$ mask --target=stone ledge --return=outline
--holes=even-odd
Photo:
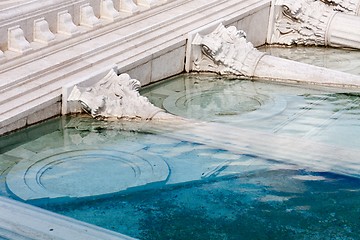
[[[0,237],[4,237],[7,239],[34,239],[38,240],[59,239],[74,239],[75,235],[77,240],[97,240],[101,239],[114,240],[129,240],[134,239],[127,236],[117,233],[92,225],[82,222],[35,207],[2,197],[0,197]]]
[[[12,109],[12,110],[4,114],[0,115],[0,135],[20,128],[25,127],[34,123],[42,121],[47,119],[61,114],[59,106],[61,102],[61,96],[57,93],[54,95],[49,95],[42,98],[36,99],[27,103],[23,103],[20,107]],[[50,112],[45,110],[49,110],[51,107],[52,109]]]

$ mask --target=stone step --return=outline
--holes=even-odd
[[[124,22],[122,21],[105,27],[91,33],[87,33],[73,39],[70,39],[63,44],[63,46],[56,46],[25,56],[18,61],[10,61],[0,65],[0,79],[3,79],[7,81],[0,81],[0,91],[6,89],[10,88],[19,83],[23,83],[23,81],[29,81],[34,78],[38,77],[39,73],[46,73],[46,70],[65,63],[71,60],[75,61],[84,57],[90,52],[95,54],[94,50],[101,51],[107,47],[109,48],[124,41],[128,41],[140,34],[143,35],[147,33],[157,26],[163,25],[165,21],[150,21],[160,15],[181,6],[181,4],[176,5],[171,5],[165,10],[156,12],[152,14],[138,15],[143,17],[138,17]],[[74,49],[78,48],[88,42],[92,42],[95,48],[93,49],[80,48],[83,52],[74,52]],[[6,78],[13,75],[18,72],[19,77],[14,79]],[[180,2],[184,4],[191,0],[183,1]],[[39,60],[42,64],[36,64]],[[120,32],[116,34],[111,34],[114,32]],[[55,55],[55,59],[50,58]],[[31,72],[28,72],[30,68]],[[110,38],[115,37],[115,39]]]
[[[117,59],[123,60],[124,59],[130,59],[128,52],[131,52],[131,61],[141,60],[147,56],[154,54],[153,52],[148,52],[149,49],[153,49],[153,51],[166,51],[166,48],[180,41],[178,37],[173,37],[169,35],[165,35],[161,36],[160,33],[157,38],[159,41],[152,42],[147,39],[139,38],[134,43],[139,45],[139,47],[134,47],[134,44],[127,44],[125,43],[114,48],[110,51],[105,51],[90,57],[85,61],[81,61],[71,64],[63,65],[61,69],[54,69],[57,71],[51,72],[52,76],[50,80],[48,74],[40,74],[37,78],[32,81],[27,82],[23,84],[7,90],[2,93],[0,101],[0,107],[1,105],[0,113],[3,113],[17,105],[11,104],[7,109],[4,105],[8,105],[10,100],[17,100],[21,97],[29,93],[33,95],[35,91],[42,90],[45,94],[47,89],[44,87],[50,86],[55,89],[60,89],[66,82],[70,82],[68,76],[75,74],[80,71],[91,67],[100,68],[114,64],[113,56],[114,57],[121,54]],[[144,44],[140,45],[142,40]],[[146,38],[151,35],[147,35]],[[69,78],[75,78],[74,76]],[[19,104],[21,104],[18,100]]]
[[[174,15],[180,10],[174,9],[176,12],[161,21],[157,19],[146,19],[147,26],[135,32],[131,32],[131,30],[141,28],[146,22],[141,22],[132,25],[95,38],[90,41],[84,42],[78,45],[73,46],[51,55],[42,57],[39,61],[33,61],[26,65],[22,65],[22,69],[14,69],[1,74],[1,78],[8,79],[12,79],[9,81],[0,81],[0,92],[8,91],[11,97],[11,88],[18,88],[18,85],[33,81],[43,75],[48,75],[67,65],[73,65],[77,62],[94,55],[102,54],[106,51],[119,55],[121,54],[130,48],[136,48],[151,40],[161,41],[161,39],[153,39],[168,34],[164,29],[169,29],[169,31],[173,29],[172,24],[178,21],[183,20],[195,13],[198,9],[185,13],[186,14],[180,12],[179,15]],[[120,52],[115,52],[114,47],[122,48]],[[18,74],[19,78],[12,78]],[[8,99],[9,99],[6,95],[2,95]],[[158,33],[159,29],[162,33]],[[108,39],[112,39],[111,43]],[[29,73],[29,69],[33,71]]]
[[[40,240],[51,239],[67,239],[90,240],[98,240],[102,239],[115,240],[131,240],[133,238],[108,230],[67,217],[36,207],[3,197],[0,197],[0,235],[6,239],[36,239]]]
[[[59,114],[61,107],[61,90],[55,90],[54,92],[49,92],[45,95],[40,96],[36,98],[32,97],[32,98],[23,97],[29,102],[23,102],[23,104],[13,108],[5,113],[0,115],[0,135],[1,135],[10,131],[24,127],[33,124],[42,120],[50,118]],[[24,99],[19,99],[20,102]],[[10,102],[11,105],[15,102]]]
[[[115,56],[114,52],[118,55],[125,53],[130,48],[136,48],[145,43],[152,40],[161,41],[161,35],[165,35],[175,27],[179,29],[185,27],[185,29],[180,29],[184,32],[192,30],[195,26],[191,25],[187,25],[188,22],[175,22],[173,21],[185,20],[178,17],[170,20],[162,22],[164,23],[168,22],[168,24],[162,24],[151,26],[152,32],[150,36],[150,34],[148,29],[137,32],[134,34],[130,34],[124,37],[118,39],[116,39],[116,35],[122,35],[123,33],[114,32],[111,36],[105,35],[91,42],[82,44],[82,51],[84,48],[84,52],[71,59],[67,56],[76,50],[71,48],[62,52],[62,56],[54,55],[50,57],[41,59],[45,70],[49,68],[46,63],[51,62],[59,62],[60,67],[64,67],[67,62],[71,60],[71,65],[78,60],[81,60],[87,56],[94,55],[91,51],[85,52],[87,48],[88,50],[96,46],[98,51],[104,50],[103,51],[95,54],[98,55],[105,55],[109,53],[104,51],[115,44],[108,44],[101,46],[101,44],[111,37],[115,37],[116,40],[112,42],[117,44],[119,51],[114,51],[114,47],[109,51]],[[24,82],[31,82],[32,79],[37,78],[42,75],[47,75],[51,72],[41,70],[18,80],[12,80],[15,82],[21,82],[18,84],[24,84]],[[0,88],[0,92],[6,90],[9,95],[2,95],[9,100],[14,93],[20,93],[18,85],[13,83],[11,86]],[[52,72],[57,70],[56,65],[51,68]],[[5,72],[2,76],[6,79],[7,75]],[[13,72],[9,71],[8,75],[13,75]],[[17,89],[11,92],[11,88],[15,88]],[[187,17],[187,13],[185,16],[180,16],[183,18]],[[203,23],[199,21],[199,27]],[[179,23],[183,26],[175,26]],[[162,32],[160,33],[155,29],[156,28]],[[154,39],[149,37],[154,35]],[[66,58],[61,60],[61,57],[65,57]],[[33,68],[30,64],[29,69]],[[38,86],[37,82],[34,86]],[[25,88],[29,91],[28,87]],[[181,34],[180,30],[178,34]],[[175,37],[179,37],[176,34]],[[41,65],[38,62],[37,65]],[[22,74],[26,76],[26,73]],[[36,63],[31,64],[35,65]],[[1,105],[1,98],[0,103]]]
[[[170,8],[192,0],[177,0],[157,1],[156,5],[151,6],[151,8],[139,5],[139,12],[132,13],[119,11],[119,16],[115,19],[109,19],[100,17],[101,13],[99,0],[79,0],[75,1],[69,0],[64,1],[58,0],[55,0],[44,3],[37,1],[28,2],[22,6],[16,6],[16,8],[4,10],[0,9],[0,29],[5,33],[10,28],[14,26],[19,26],[24,33],[24,37],[30,42],[31,49],[24,54],[5,48],[5,52],[6,60],[2,59],[2,65],[0,65],[0,69],[6,69],[10,66],[19,65],[19,63],[26,61],[32,61],[34,56],[41,57],[45,54],[78,42],[81,39],[85,39],[87,35],[101,34],[113,27],[131,24],[131,23],[165,11]],[[46,43],[33,40],[33,28],[32,23],[34,19],[45,17],[49,25],[50,29],[56,37],[50,43]],[[66,11],[70,14],[78,32],[71,36],[65,33],[57,33],[57,14]],[[80,7],[89,3],[92,7],[99,21],[99,26],[93,27],[82,26],[80,22]],[[2,47],[6,47],[8,39],[5,35],[0,40]],[[120,1],[115,1],[115,5],[119,5]],[[43,53],[39,54],[40,50]]]
[[[27,116],[55,103],[60,101],[62,87],[69,82],[89,76],[89,72],[79,71],[74,73],[72,64],[53,73],[53,82],[45,82],[47,76],[40,77],[34,81],[30,82],[8,92],[4,94],[13,93],[12,99],[10,101],[4,100],[0,106],[0,128],[18,120],[24,119]],[[95,60],[98,64],[94,64],[90,62],[86,62],[87,66],[84,67],[91,68],[93,72],[94,72],[113,65],[113,59],[105,60],[100,58]],[[155,47],[157,51],[166,51],[167,48],[173,46],[180,41],[177,39],[166,39],[165,43],[152,44],[151,47]],[[132,62],[136,62],[145,58],[153,53],[146,52],[150,46],[147,46],[140,52],[131,52],[135,55],[127,62],[130,66]],[[24,124],[28,125],[29,123],[22,122],[22,126]],[[72,73],[67,76],[67,75],[70,71]],[[136,50],[140,51],[140,47]]]

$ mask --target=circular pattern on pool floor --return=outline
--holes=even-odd
[[[260,119],[266,117],[272,116],[282,111],[287,107],[287,101],[279,96],[273,96],[265,94],[261,94],[254,92],[243,92],[220,89],[211,89],[213,90],[191,91],[185,91],[170,95],[164,100],[163,105],[164,109],[175,115],[196,119],[201,119],[215,121],[224,121],[228,122]]]
[[[21,161],[11,169],[6,178],[6,183],[9,190],[18,197],[24,200],[34,200],[50,198],[75,198],[90,197],[114,193],[135,187],[143,186],[150,183],[166,181],[169,175],[169,168],[166,162],[162,159],[155,155],[149,154],[142,150],[133,153],[111,149],[78,149],[66,150],[60,149],[46,153],[40,154],[35,158]]]

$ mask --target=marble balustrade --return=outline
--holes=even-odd
[[[68,38],[76,36],[110,24],[111,23],[117,21],[146,10],[166,3],[169,0],[81,0],[73,1],[69,0],[65,1],[60,0],[56,0],[48,3],[42,1],[34,2],[25,2],[19,6],[18,5],[4,9],[0,9],[0,61],[5,62],[12,59],[33,51],[47,47]]]

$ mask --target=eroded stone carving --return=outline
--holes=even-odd
[[[216,72],[222,74],[232,74],[246,76],[253,76],[257,63],[264,54],[255,49],[252,44],[246,40],[246,34],[242,30],[238,30],[233,26],[227,28],[220,24],[215,30],[209,34],[202,36],[199,34],[196,35],[192,43],[193,51],[193,60],[194,58],[192,69],[196,71],[207,71]]]
[[[277,43],[289,45],[293,44],[316,45],[326,45],[326,37],[327,29],[331,20],[336,13],[331,6],[327,5],[320,1],[312,0],[282,0],[276,2],[277,9],[276,10],[275,31],[272,37],[272,43]]]
[[[138,91],[140,88],[140,81],[133,79],[127,74],[118,75],[113,68],[107,75],[97,83],[91,87],[87,88],[82,88],[75,86],[70,95],[67,101],[80,101],[83,110],[89,113],[94,117],[99,118],[107,118],[150,119],[163,116],[163,110],[151,104],[146,97],[141,96]]]
[[[268,42],[272,44],[281,44],[290,45],[294,44],[328,46],[344,47],[359,48],[360,44],[360,38],[357,34],[360,24],[360,18],[353,15],[359,9],[358,5],[355,1],[329,0],[278,0],[273,7],[274,15],[274,24],[272,32],[268,37]],[[353,12],[352,16],[341,12]],[[341,28],[337,27],[341,25]]]

